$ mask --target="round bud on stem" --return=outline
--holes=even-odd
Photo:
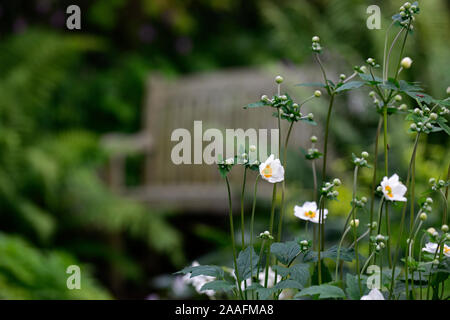
[[[275,81],[277,84],[281,84],[284,80],[282,76],[276,76]]]
[[[316,140],[318,140],[316,136],[311,136],[310,141],[314,143],[318,141]]]
[[[345,80],[346,79],[346,75],[344,74],[340,74],[340,76],[339,76],[341,80]]]
[[[402,100],[402,96],[400,95],[396,95],[394,99],[396,100],[394,101],[401,101]]]
[[[398,109],[401,111],[406,111],[407,109],[407,105],[405,104],[401,104]]]
[[[360,222],[359,219],[353,219],[355,220],[351,220],[350,225],[351,226],[356,228],[358,227]]]
[[[313,113],[309,113],[307,116],[309,120],[313,120],[314,118],[314,114]]]
[[[437,120],[438,116],[436,113],[431,113],[430,115],[430,119],[434,121]]]
[[[450,85],[446,90],[447,95],[450,95]]]
[[[413,62],[411,58],[407,57],[406,57],[404,58],[403,58],[401,62],[401,66],[405,69],[409,69],[411,67],[412,63]]]
[[[323,93],[319,90],[315,90],[317,91],[314,91],[314,96],[316,97],[320,97],[322,94]]]
[[[421,213],[419,218],[421,219],[419,220],[425,221],[427,218],[427,214],[425,213]]]
[[[449,230],[449,229],[448,225],[444,224],[443,226],[442,224],[441,230],[444,232],[448,232]]]
[[[319,42],[320,40],[321,39],[317,36],[313,36],[312,38],[312,42]]]
[[[340,186],[341,184],[341,180],[337,178],[336,177],[333,181],[333,184],[336,186]]]
[[[429,181],[430,186],[431,185],[435,183],[436,181],[436,179],[434,178],[430,178]]]
[[[362,157],[366,159],[369,157],[369,153],[365,151],[364,150],[361,154]]]
[[[410,126],[410,129],[413,131],[417,130],[417,125],[414,123],[413,122]]]
[[[363,203],[367,203],[368,199],[366,197],[362,197],[361,200]]]

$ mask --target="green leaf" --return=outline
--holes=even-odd
[[[291,242],[281,243],[273,243],[271,246],[271,251],[277,258],[280,262],[286,265],[288,265],[300,252],[300,247],[298,243],[294,241],[289,241]]]
[[[294,85],[296,86],[313,87],[319,87],[326,88],[326,85],[322,83],[318,82],[312,82],[310,83],[304,83]]]
[[[301,284],[297,281],[290,279],[286,279],[288,280],[283,280],[277,283],[272,289],[277,290],[288,289],[299,289],[299,290],[303,289],[303,285]]]
[[[358,81],[351,81],[344,84],[336,89],[335,92],[340,92],[353,89],[362,87],[365,83],[366,82]]]
[[[360,300],[362,296],[367,294],[369,290],[368,289],[366,284],[367,282],[367,277],[365,276],[361,276],[361,286],[362,294],[360,294],[360,291],[358,281],[358,277],[357,275],[347,274],[346,277],[346,287],[347,285],[346,291],[349,298],[353,300]]]
[[[313,296],[318,295],[319,299],[345,298],[345,294],[343,290],[338,287],[326,284],[322,284],[324,285],[317,286],[313,286],[304,289],[294,296],[294,298],[296,298],[304,296],[309,295]]]
[[[224,272],[222,268],[218,266],[210,265],[201,265],[199,266],[194,266],[186,267],[183,269],[175,273],[176,274],[186,274],[191,273],[191,274],[190,278],[201,275],[210,276],[218,278],[223,278],[224,274]]]
[[[263,107],[267,105],[265,102],[261,101],[257,102],[248,104],[242,108],[246,109],[253,108]]]
[[[353,261],[355,258],[355,252],[353,248],[347,248],[341,247],[340,250],[339,256],[339,260],[341,260],[349,262]],[[337,256],[338,246],[336,245],[330,248],[324,252],[323,253],[323,257],[325,258],[329,258],[335,261],[337,260]]]
[[[445,123],[445,119],[441,117],[439,117],[436,121],[439,126],[449,135],[450,135],[450,127]]]
[[[290,267],[289,270],[290,278],[296,281],[302,285],[305,286],[308,282],[310,277],[309,266],[310,265],[304,264],[297,264],[295,265]]]
[[[278,275],[282,276],[283,277],[288,277],[289,275],[290,269],[286,267],[279,265],[276,265],[272,266],[272,269],[278,273]]]
[[[256,272],[257,265],[259,260],[258,256],[252,247],[247,247],[247,248],[240,252],[237,261],[237,267],[239,275],[240,280],[242,281],[247,279],[251,277],[251,268],[253,265],[253,272]],[[251,262],[250,258],[251,256],[252,260]]]
[[[221,280],[214,280],[203,285],[200,291],[210,290],[217,291],[226,291],[224,292],[230,291],[234,289],[236,285],[233,283],[227,281]]]

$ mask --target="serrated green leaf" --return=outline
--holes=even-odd
[[[307,285],[308,282],[310,277],[309,266],[310,265],[304,264],[298,264],[291,266],[289,269],[290,278],[296,281],[302,285],[303,286]]]
[[[353,89],[362,87],[365,83],[366,82],[358,81],[351,81],[344,84],[336,89],[335,92],[340,92]]]
[[[441,117],[439,117],[436,121],[437,124],[449,135],[450,135],[450,127],[446,125],[445,121],[443,120],[446,120]]]
[[[248,104],[242,108],[246,109],[255,108],[263,107],[267,105],[265,102],[261,101],[257,102]]]
[[[367,277],[365,276],[361,276],[361,286],[362,294],[360,294],[360,291],[358,281],[358,277],[357,275],[347,274],[346,277],[346,291],[349,298],[353,300],[360,300],[362,296],[367,294],[369,291],[366,284],[367,282]]]
[[[281,243],[273,243],[271,246],[271,251],[277,258],[280,262],[286,265],[288,265],[300,252],[300,247],[298,243],[294,241],[289,241],[291,242]]]
[[[324,285],[317,286],[313,286],[304,289],[294,296],[294,298],[296,298],[304,296],[309,295],[313,296],[318,295],[319,299],[345,298],[345,294],[343,290],[341,288],[334,286],[326,284],[322,284]]]
[[[227,281],[221,280],[214,280],[203,285],[200,291],[210,290],[217,291],[225,291],[225,292],[233,290],[236,286],[235,284]]]
[[[256,272],[257,265],[259,260],[258,256],[252,247],[247,247],[247,248],[240,252],[237,261],[237,268],[239,273],[239,277],[241,281],[245,280],[251,277],[251,272],[252,268],[250,267],[253,267],[253,272]],[[251,256],[252,260],[251,262],[250,258]]]
[[[218,266],[210,265],[201,265],[199,266],[194,266],[186,267],[183,269],[175,273],[176,274],[186,274],[191,273],[191,278],[197,276],[202,275],[214,277],[219,278],[223,278],[224,274],[224,272],[222,268]]]

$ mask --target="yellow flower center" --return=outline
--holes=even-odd
[[[386,186],[385,189],[387,191],[387,195],[392,198],[394,196],[392,192],[392,188],[390,186]]]
[[[314,218],[316,216],[316,212],[314,211],[305,211],[304,215],[307,217],[312,218]]]
[[[267,165],[263,170],[262,172],[264,176],[264,177],[268,178],[272,177],[272,167],[271,169],[270,165]]]
[[[444,246],[444,253],[446,254],[450,253],[450,247]]]

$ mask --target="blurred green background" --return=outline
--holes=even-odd
[[[202,263],[220,263],[231,265],[227,220],[226,215],[216,217],[205,212],[193,215],[156,210],[117,195],[110,191],[99,175],[109,156],[99,143],[100,137],[107,132],[133,133],[140,130],[146,78],[154,72],[174,79],[189,73],[243,66],[292,65],[312,64],[310,45],[312,35],[319,34],[326,49],[340,56],[347,65],[333,67],[348,74],[354,65],[360,65],[370,56],[382,61],[384,31],[402,1],[324,0],[307,1],[291,0],[109,0],[83,1],[20,0],[0,1],[0,299],[31,299],[162,298],[195,297],[191,291],[181,290],[170,274],[197,259]],[[421,12],[405,51],[415,62],[403,77],[421,82],[428,92],[438,98],[443,98],[450,79],[450,36],[450,3],[444,0],[420,1]],[[337,157],[330,165],[330,172],[344,181],[339,202],[332,203],[328,209],[341,219],[330,220],[328,240],[334,243],[339,235],[351,196],[351,152],[371,151],[378,118],[369,100],[363,101],[360,110],[350,110],[345,99],[338,99],[331,135]],[[417,161],[418,192],[424,192],[429,177],[446,176],[449,156],[448,138],[441,133],[424,138]],[[298,150],[290,150],[288,213],[294,205],[309,200],[295,191],[311,187],[310,165]],[[391,169],[404,177],[412,143],[407,131],[408,124],[397,114],[391,130]],[[66,30],[66,7],[71,4],[80,5],[82,15],[82,31]],[[82,265],[82,290],[67,290],[65,269],[72,264]],[[367,30],[366,7],[377,3],[381,8],[383,30]],[[304,225],[287,214],[286,238],[300,235]],[[360,196],[368,194],[372,171],[362,170]],[[267,210],[263,202],[258,208],[257,230],[265,230]],[[438,212],[426,222],[431,225],[441,217]],[[325,111],[325,104],[316,113],[321,121]],[[325,64],[332,65],[333,61],[325,59]]]

